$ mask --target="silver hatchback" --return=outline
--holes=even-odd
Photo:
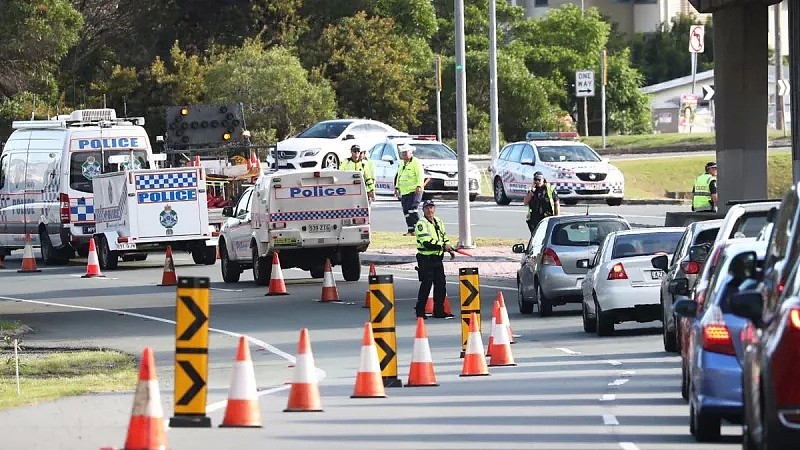
[[[538,305],[539,316],[544,317],[551,315],[553,306],[559,306],[568,303],[581,303],[581,283],[588,269],[588,261],[593,259],[600,244],[608,234],[615,231],[632,229],[629,224],[622,216],[614,214],[589,214],[583,215],[554,216],[546,218],[538,224],[527,245],[517,244],[512,247],[513,252],[524,254],[517,275],[518,299],[520,313],[529,314],[533,312],[534,305]]]

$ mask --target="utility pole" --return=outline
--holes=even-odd
[[[437,139],[440,143],[442,141],[441,118],[441,101],[442,79],[442,65],[441,56],[437,55],[435,60],[436,80],[436,104],[437,126]]]
[[[601,114],[602,122],[601,126],[602,140],[602,148],[606,149],[606,94],[607,72],[607,52],[604,48],[602,52],[601,61]]]
[[[464,26],[464,0],[455,0],[455,39],[456,47],[455,51],[456,101],[456,126],[459,176],[458,178],[459,246],[466,248],[472,248],[469,200],[468,179],[468,151],[466,101],[465,37]]]
[[[775,75],[776,85],[775,92],[776,130],[784,130],[784,136],[786,136],[785,129],[784,97],[781,93],[781,89],[779,87],[782,83],[783,78],[782,51],[782,22],[781,17],[782,3],[776,3],[774,6],[774,47],[775,69]]]
[[[490,43],[489,52],[489,68],[490,72],[489,76],[490,82],[489,90],[490,102],[490,149],[491,161],[494,162],[498,157],[499,150],[498,101],[497,72],[496,15],[496,0],[489,0],[489,39]]]

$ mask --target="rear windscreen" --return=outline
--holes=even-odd
[[[573,222],[558,224],[554,226],[551,237],[551,244],[559,246],[580,246],[599,245],[605,238],[611,232],[630,229],[626,222],[611,220],[601,221]]]
[[[750,212],[743,215],[737,220],[729,238],[754,238],[758,236],[760,232],[767,222],[768,211],[761,211],[757,212]]]
[[[612,259],[638,256],[651,255],[662,252],[670,254],[675,252],[677,245],[683,234],[681,230],[680,232],[667,232],[640,234],[622,235],[616,237],[612,254]]]
[[[694,241],[694,245],[705,244],[713,243],[716,239],[717,235],[719,231],[719,228],[713,228],[705,230],[698,233],[697,234]]]

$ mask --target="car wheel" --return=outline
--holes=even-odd
[[[235,283],[239,281],[241,273],[241,269],[239,264],[230,260],[224,241],[219,241],[219,244],[221,260],[220,264],[222,276],[225,283]]]
[[[597,301],[595,301],[595,313],[596,331],[599,337],[609,336],[613,334],[614,330],[614,323],[612,319],[608,313],[603,313]]]
[[[115,270],[118,266],[118,251],[111,251],[105,236],[101,236],[97,239],[96,248],[99,266],[103,270]]]
[[[709,414],[698,413],[693,402],[690,402],[690,419],[694,429],[694,435],[697,442],[714,442],[719,441],[721,433],[721,421],[720,417]]]
[[[529,302],[525,300],[520,280],[517,280],[518,302],[519,310],[521,314],[533,314],[533,306],[534,306],[533,302]]]
[[[508,205],[511,201],[505,193],[502,181],[500,177],[496,177],[493,184],[494,190],[494,199],[497,205]]]
[[[542,289],[540,284],[537,284],[537,297],[539,316],[543,318],[551,316],[553,307],[549,300],[545,296]]]
[[[339,160],[338,156],[334,153],[327,153],[323,158],[321,162],[321,168],[326,169],[326,168],[331,169],[339,169]]]
[[[257,246],[253,245],[251,249],[253,278],[256,284],[262,286],[269,284],[271,272],[271,258],[263,257],[259,255]]]
[[[216,263],[217,255],[217,248],[214,246],[204,246],[205,256],[205,265],[213,265]]]
[[[571,205],[576,205],[578,202],[578,200],[576,199],[561,199],[561,201],[564,205],[573,206]]]
[[[355,248],[351,248],[344,251],[342,255],[341,267],[343,278],[347,281],[359,281],[361,273],[360,258],[359,252]]]
[[[206,257],[205,252],[204,252],[202,247],[196,247],[192,249],[191,254],[193,262],[198,265],[201,265],[206,263],[205,259]]]
[[[591,333],[596,331],[596,325],[595,321],[589,318],[588,313],[588,309],[585,302],[582,302],[582,319],[584,332]]]
[[[619,206],[622,204],[623,200],[622,198],[610,198],[606,199],[607,206]]]
[[[681,367],[681,395],[684,400],[689,400],[689,379],[688,372],[683,361],[682,360]]]
[[[661,302],[662,310],[662,334],[664,350],[667,352],[675,353],[677,351],[676,346],[676,335],[674,331],[668,331],[667,318],[668,313],[665,307],[663,298]]]
[[[52,243],[48,234],[44,229],[39,234],[40,238],[42,259],[45,265],[51,266],[65,264],[69,259],[63,257],[63,253],[53,247]]]

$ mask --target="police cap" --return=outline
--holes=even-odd
[[[717,167],[717,165],[714,161],[706,163],[705,168],[707,170],[714,168],[715,170]]]
[[[431,199],[429,199],[424,201],[422,206],[425,208],[431,206],[435,206],[435,202]]]

